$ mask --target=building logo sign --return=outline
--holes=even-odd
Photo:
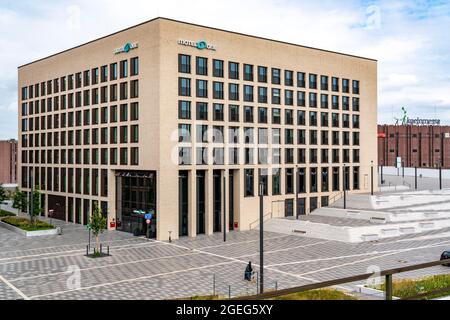
[[[178,42],[179,45],[188,46],[196,48],[199,50],[207,50],[216,51],[216,46],[209,44],[205,41],[201,41],[195,42],[197,41],[183,40],[182,39],[178,40]]]
[[[123,46],[114,50],[114,54],[117,55],[122,53],[126,53],[130,52],[130,51],[138,48],[139,47],[138,43],[129,43],[131,42],[127,43]]]
[[[427,119],[417,118],[413,119],[408,117],[408,112],[403,106],[402,109],[403,114],[402,118],[394,118],[396,122],[396,125],[440,125],[442,120],[438,119]]]

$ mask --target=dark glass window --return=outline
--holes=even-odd
[[[329,89],[329,77],[327,76],[323,76],[322,74],[321,79],[321,90],[328,91]]]
[[[254,100],[254,86],[244,85],[244,101],[247,102],[253,102]]]
[[[315,74],[310,74],[309,77],[309,88],[312,89],[317,89],[317,75]]]
[[[258,122],[261,123],[267,123],[268,121],[267,116],[268,118],[267,113],[268,113],[267,108],[260,107],[259,109],[258,107]]]
[[[201,102],[197,102],[196,106],[197,108],[197,120],[202,120],[207,121],[208,119],[208,104],[206,103]]]
[[[139,58],[137,57],[131,59],[131,76],[137,76],[139,73]]]
[[[180,54],[179,57],[179,72],[182,73],[191,73],[191,57],[187,55]]]
[[[232,122],[239,122],[239,106],[235,105],[230,105],[229,108],[229,121]]]
[[[272,84],[279,85],[281,84],[281,70],[277,68],[272,68]]]
[[[335,77],[332,77],[332,91],[335,92],[339,92],[339,78]]]
[[[281,91],[282,90],[273,88],[272,91],[272,104],[277,104],[277,105],[281,104]]]
[[[223,121],[224,119],[224,108],[223,104],[214,104],[213,107],[214,113],[213,115],[214,121]]]
[[[254,170],[252,169],[246,169],[244,173],[245,175],[245,197],[253,197],[254,195]]]
[[[208,96],[208,81],[204,80],[196,80],[196,96],[200,98],[207,98]]]
[[[253,107],[249,106],[245,106],[244,109],[244,121],[247,123],[252,123],[254,122],[253,111]]]
[[[247,81],[252,81],[254,80],[253,67],[254,69],[253,65],[245,64],[244,65],[244,80]]]
[[[258,66],[258,82],[265,83],[267,83],[267,67]]]
[[[224,83],[222,82],[213,82],[213,98],[216,99],[224,99]]]
[[[267,88],[265,87],[258,87],[258,103],[267,103],[268,101],[267,92]]]
[[[207,76],[208,74],[208,59],[203,57],[197,57],[196,60],[196,71],[197,75],[202,75]]]
[[[273,108],[272,111],[272,124],[281,124],[281,110],[277,108]]]
[[[301,91],[298,91],[297,94],[297,106],[304,107],[306,106],[306,103],[305,92]]]
[[[179,96],[191,96],[191,79],[185,78],[179,78]]]
[[[189,101],[179,101],[179,119],[191,119],[191,102]]]
[[[224,61],[220,60],[213,60],[213,73],[214,77],[218,77],[223,78],[224,76]]]
[[[355,94],[359,95],[360,93],[360,82],[356,80],[353,80],[353,94]]]
[[[239,80],[239,63],[233,62],[229,62],[229,77],[230,79]]]
[[[293,86],[294,82],[293,76],[294,78],[294,72],[292,71],[286,70],[285,73],[285,85],[288,86]]]
[[[229,100],[238,101],[239,99],[239,84],[235,84],[231,83],[229,85]]]

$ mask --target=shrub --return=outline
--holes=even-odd
[[[2,221],[8,224],[16,227],[26,231],[34,231],[45,230],[54,229],[54,226],[44,222],[37,220],[34,225],[29,219],[23,218],[12,217],[9,217],[2,219]]]

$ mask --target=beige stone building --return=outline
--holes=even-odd
[[[224,231],[224,220],[226,230],[248,230],[256,227],[258,221],[260,184],[264,195],[264,211],[266,219],[308,214],[316,208],[328,205],[342,197],[345,182],[348,191],[366,193],[371,191],[371,169],[377,166],[377,62],[373,60],[220,30],[162,18],[158,18],[26,65],[19,67],[19,183],[28,191],[32,182],[41,188],[45,215],[75,223],[85,224],[96,202],[108,217],[108,227],[143,235],[148,230],[144,213],[151,213],[150,236],[163,240]]]

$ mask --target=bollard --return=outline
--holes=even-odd
[[[111,247],[107,246],[107,255],[110,256],[110,248]]]
[[[278,283],[276,280],[275,285],[275,291],[278,291]]]
[[[231,300],[231,285],[229,285],[229,300]]]
[[[215,297],[216,293],[216,277],[214,273],[213,278],[213,297]]]
[[[102,255],[102,244],[100,244],[100,255]]]
[[[86,246],[86,256],[89,256],[89,246]]]

